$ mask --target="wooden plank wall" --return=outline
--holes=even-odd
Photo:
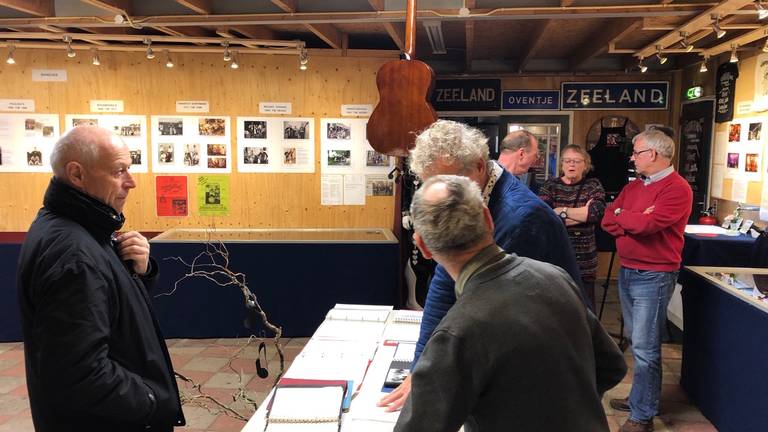
[[[176,100],[209,100],[211,115],[231,115],[233,128],[236,116],[258,115],[258,102],[292,102],[293,117],[313,117],[315,121],[316,153],[317,166],[314,174],[242,174],[233,170],[231,177],[231,214],[226,217],[202,217],[197,215],[195,199],[197,175],[189,174],[190,216],[185,218],[157,218],[155,209],[154,174],[136,174],[139,185],[131,194],[126,206],[127,230],[160,231],[176,227],[239,227],[274,228],[391,227],[394,199],[389,197],[368,197],[366,206],[320,206],[319,130],[321,117],[340,117],[340,104],[375,104],[378,100],[375,79],[376,70],[389,58],[311,57],[309,71],[299,72],[296,58],[291,56],[241,56],[241,69],[231,70],[219,55],[173,54],[176,68],[165,68],[163,55],[150,62],[138,53],[100,53],[102,65],[96,68],[90,64],[90,54],[81,51],[75,59],[68,59],[62,51],[16,50],[16,66],[0,65],[0,98],[35,99],[37,113],[59,113],[62,127],[66,113],[88,113],[90,99],[120,99],[125,101],[125,114],[157,115],[174,114]],[[39,206],[50,175],[27,173],[0,173],[0,231],[26,231]],[[674,110],[666,111],[576,111],[573,117],[573,142],[583,145],[590,126],[603,115],[627,115],[642,128],[645,123],[672,123]],[[502,89],[558,89],[561,81],[612,80],[636,80],[637,76],[595,77],[502,77]],[[43,83],[30,81],[32,68],[67,69],[68,83]],[[670,76],[646,76],[642,79],[671,80]],[[236,148],[235,133],[232,133],[232,149]],[[672,87],[669,94],[679,94]]]
[[[125,103],[125,114],[157,115],[174,114],[176,100],[209,100],[211,115],[231,115],[234,129],[236,116],[258,115],[258,102],[292,102],[292,117],[315,117],[316,155],[320,146],[319,135],[320,117],[340,117],[340,104],[375,104],[378,99],[374,75],[386,58],[311,57],[309,70],[301,72],[295,56],[240,56],[241,67],[234,71],[217,55],[173,54],[174,68],[166,68],[163,55],[150,62],[141,54],[101,52],[101,67],[92,66],[90,53],[80,52],[75,59],[68,59],[63,51],[16,50],[16,66],[0,65],[0,98],[35,99],[37,113],[59,113],[63,132],[66,113],[88,113],[90,99],[122,99]],[[127,228],[145,231],[161,231],[174,227],[252,227],[261,228],[284,227],[391,227],[394,199],[390,197],[368,197],[366,206],[320,206],[320,167],[318,158],[315,174],[256,174],[231,172],[231,214],[227,217],[200,217],[194,202],[197,175],[189,174],[190,216],[185,218],[157,218],[155,209],[154,174],[136,174],[139,185],[131,194],[126,206]],[[50,176],[46,174],[20,173],[0,173],[0,231],[25,231],[39,208]],[[68,83],[31,82],[32,68],[67,69]],[[236,134],[232,131],[232,152],[236,147]]]

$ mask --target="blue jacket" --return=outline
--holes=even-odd
[[[497,244],[507,252],[553,264],[563,268],[580,287],[579,268],[564,225],[550,207],[530,191],[528,187],[505,170],[494,185],[488,204],[494,223],[494,238]],[[454,281],[442,266],[438,265],[429,287],[424,307],[424,311],[413,363],[414,366],[434,330],[455,302]]]

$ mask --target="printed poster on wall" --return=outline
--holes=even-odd
[[[54,114],[0,114],[0,172],[51,172],[50,163],[50,154],[56,141],[59,137],[59,116]]]
[[[115,115],[93,114],[67,114],[65,117],[65,132],[79,125],[91,125],[101,127],[109,130],[120,137],[126,144],[129,147],[132,163],[130,170],[135,173],[148,173],[147,135],[146,116],[140,115]]]
[[[342,202],[346,205],[365,205],[365,196],[385,196],[387,190],[394,190],[394,185],[387,184],[386,176],[391,170],[394,162],[392,157],[376,152],[370,145],[366,138],[367,119],[331,118],[323,118],[320,125],[321,141],[320,159],[321,171],[324,175],[343,175],[343,193]],[[330,191],[323,189],[336,184],[331,182],[321,182],[321,196],[333,196]],[[377,176],[375,180],[367,178],[369,176]],[[373,188],[378,193],[373,195]]]
[[[749,181],[760,181],[765,137],[764,136],[762,118],[758,117],[740,119],[729,124],[727,153],[725,161],[727,178],[739,179]],[[715,163],[723,163],[716,159]]]
[[[266,172],[314,173],[315,169],[314,119],[310,118],[237,117],[237,172]]]
[[[187,176],[156,176],[156,200],[157,216],[161,217],[166,216],[174,216],[176,217],[188,215],[188,199]]]
[[[754,91],[752,109],[753,111],[760,112],[768,110],[768,54],[763,53],[756,57],[755,76]]]
[[[229,213],[229,205],[230,201],[229,190],[229,176],[223,175],[202,175],[198,177],[197,188],[198,211],[201,216],[227,216]]]
[[[159,173],[230,173],[232,169],[230,129],[230,118],[225,116],[193,116],[167,115],[167,116],[151,116],[152,138],[152,171]]]

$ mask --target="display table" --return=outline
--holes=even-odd
[[[684,247],[681,255],[683,266],[715,266],[746,267],[750,265],[751,255],[755,239],[747,235],[731,236],[720,234],[696,233],[700,231],[725,232],[717,227],[694,225],[687,225],[684,237]],[[685,330],[684,326],[683,309],[681,295],[681,284],[677,283],[668,306],[668,319],[681,330]],[[713,230],[704,230],[709,227]]]
[[[683,265],[692,266],[715,266],[746,267],[750,265],[751,254],[755,239],[748,235],[741,234],[737,236],[696,234],[685,232],[684,237],[684,247],[682,253],[682,259]]]
[[[768,364],[768,304],[709,274],[714,272],[768,275],[768,269],[708,267],[686,267],[681,274],[685,329],[683,337],[683,358],[681,372],[681,384],[691,399],[720,432],[765,432],[768,427],[768,375],[765,370]]]
[[[327,319],[321,325],[287,371],[284,377],[296,379],[329,379],[354,380],[353,385],[354,391],[349,409],[342,415],[340,432],[391,432],[399,416],[400,412],[385,413],[384,408],[376,407],[377,401],[387,393],[381,392],[384,381],[397,348],[397,343],[415,344],[419,331],[419,323],[395,323],[394,318],[398,311],[392,311],[387,317],[385,322],[337,322]],[[242,432],[264,432],[266,424],[267,406],[273,395],[274,388],[261,404],[256,412],[242,430]],[[361,355],[364,351],[372,356]]]
[[[213,246],[224,245],[229,252],[229,270],[244,273],[246,282],[272,323],[282,327],[284,337],[309,337],[323,320],[326,313],[335,303],[346,303],[387,305],[400,304],[396,289],[398,280],[398,242],[389,230],[380,229],[218,229],[212,233],[202,229],[169,230],[151,240],[152,255],[161,263],[157,288],[153,294],[153,304],[164,334],[167,338],[200,338],[243,337],[252,333],[244,325],[246,314],[243,295],[236,285],[220,286],[205,277],[187,278],[178,283],[190,269],[174,256],[188,263],[206,250],[207,239],[211,237]],[[262,328],[257,326],[252,332],[259,336]],[[222,256],[216,262],[224,262]]]

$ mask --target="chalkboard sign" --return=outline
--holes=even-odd
[[[727,62],[718,67],[716,79],[716,107],[715,121],[719,123],[731,121],[733,117],[736,79],[739,75],[738,64]]]

